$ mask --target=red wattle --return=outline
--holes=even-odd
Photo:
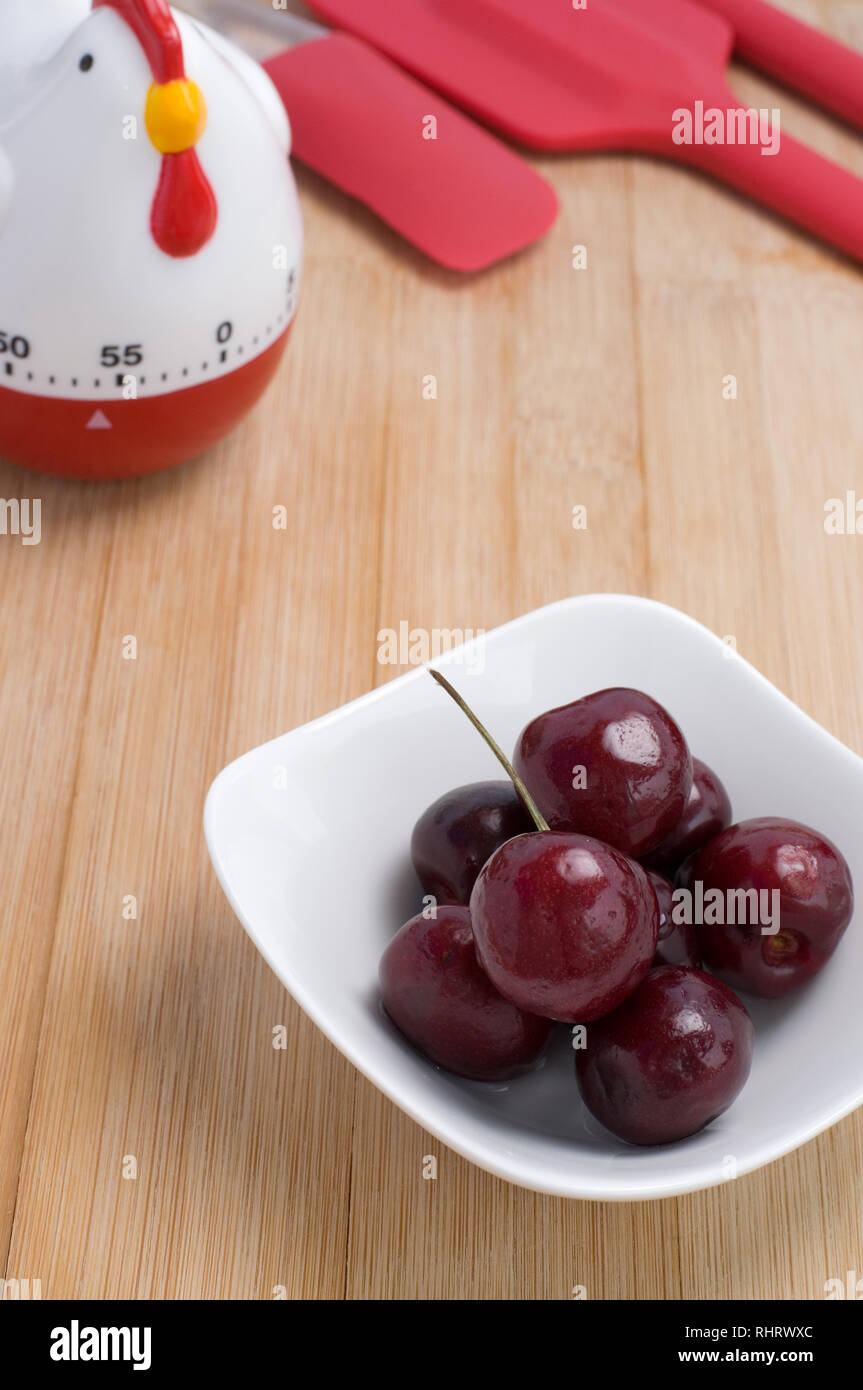
[[[162,251],[173,257],[186,257],[196,254],[212,236],[216,226],[218,210],[215,195],[193,148],[180,153],[163,155],[159,182],[151,211],[151,228],[155,241]]]

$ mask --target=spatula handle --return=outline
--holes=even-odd
[[[674,154],[736,189],[858,261],[863,263],[863,181],[783,132],[776,154],[762,154],[758,143],[675,146]],[[727,109],[728,103],[719,100],[720,109]]]
[[[701,4],[730,20],[735,32],[735,53],[753,66],[770,75],[856,126],[863,128],[863,55],[763,0],[698,0]]]

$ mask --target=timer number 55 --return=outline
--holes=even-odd
[[[107,345],[102,348],[100,360],[103,367],[116,367],[120,365],[133,366],[141,364],[143,360],[143,349],[141,344],[133,344],[125,346]]]

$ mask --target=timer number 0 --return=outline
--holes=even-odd
[[[18,335],[10,337],[6,331],[0,330],[0,353],[11,352],[14,357],[25,360],[30,354],[30,344],[25,337]]]

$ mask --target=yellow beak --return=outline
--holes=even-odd
[[[161,154],[176,154],[191,148],[198,142],[206,127],[207,113],[205,101],[196,83],[187,79],[151,85],[147,97],[145,113],[146,128],[152,143]]]

